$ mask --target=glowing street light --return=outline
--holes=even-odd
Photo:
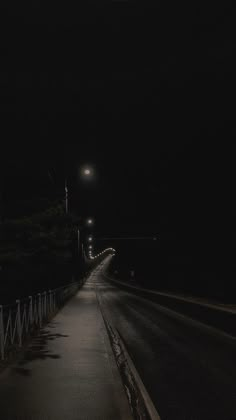
[[[91,226],[93,223],[93,219],[89,218],[91,219],[87,219],[87,224]]]
[[[81,170],[81,174],[84,178],[88,178],[86,179],[93,177],[93,172],[94,174],[93,168],[88,166],[84,166],[84,168],[83,166]]]
[[[92,237],[90,236],[88,239],[89,243],[90,242],[92,241]]]

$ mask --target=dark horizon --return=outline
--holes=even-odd
[[[94,228],[99,234],[150,235],[160,233],[167,260],[177,250],[182,256],[189,255],[199,263],[222,268],[229,266],[230,253],[224,255],[228,218],[227,198],[228,168],[222,152],[224,141],[232,138],[234,117],[230,99],[235,78],[233,59],[232,14],[230,8],[215,5],[214,9],[192,4],[185,7],[173,3],[170,8],[165,5],[140,4],[132,2],[107,4],[91,2],[81,5],[72,2],[70,10],[57,3],[56,9],[49,3],[2,6],[1,23],[1,39],[3,63],[0,76],[1,90],[1,197],[3,217],[16,217],[55,200],[63,200],[65,177],[68,184],[69,204],[80,217],[94,216],[96,222]],[[79,166],[87,164],[94,165],[95,177],[89,185],[78,178]]]

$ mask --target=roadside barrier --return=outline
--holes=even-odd
[[[26,339],[34,333],[50,320],[69,298],[73,296],[84,282],[85,278],[78,282],[73,282],[65,286],[50,290],[22,299],[16,300],[16,303],[9,305],[0,305],[0,356],[1,360],[5,360],[9,355],[11,353],[21,348]]]

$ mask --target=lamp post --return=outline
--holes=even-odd
[[[94,172],[93,168],[88,166],[83,166],[81,170],[81,174],[84,179],[92,179],[94,174]],[[68,187],[67,180],[65,177],[65,211],[67,215],[68,213]],[[94,224],[93,223],[93,221],[91,218],[86,222],[90,225]],[[51,176],[49,172],[50,178],[51,180]]]
[[[68,213],[68,192],[67,181],[65,178],[65,211],[67,215]]]
[[[84,166],[81,170],[81,174],[83,178],[89,179],[93,177],[93,168],[88,166]],[[67,180],[65,177],[65,213],[68,214],[68,187]],[[78,234],[77,232],[78,238],[78,255],[79,257],[80,247],[80,232],[78,228]],[[93,220],[94,219],[90,218],[86,221],[89,226],[93,225]],[[84,251],[83,242],[82,245],[82,258],[84,258]],[[89,237],[89,241],[93,239],[92,238],[90,239]]]
[[[78,256],[79,258],[80,248],[80,232],[78,228]]]
[[[87,165],[80,168],[80,174],[81,178],[85,179],[92,180],[94,176],[94,169]],[[65,196],[64,194],[65,204],[65,213],[67,216],[69,212],[68,193],[68,173],[65,173],[64,180],[64,190]],[[84,246],[82,240],[82,236],[80,231],[78,228],[77,233],[77,238],[78,242],[77,246],[78,258],[80,255],[80,245],[81,247],[81,251],[82,259],[84,259],[85,255]],[[55,180],[52,175],[52,174],[51,170],[48,170],[48,174],[47,174],[50,180],[53,185],[56,185]],[[88,226],[92,226],[94,222],[93,218],[88,218],[86,222]],[[1,189],[0,191],[0,224],[1,222],[2,215],[1,208],[2,201],[1,198]],[[61,197],[61,192],[60,195]],[[81,246],[80,244],[81,241]],[[0,268],[1,270],[1,265]]]

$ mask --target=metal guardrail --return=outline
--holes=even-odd
[[[77,292],[78,288],[84,283],[84,279],[79,282],[73,282],[65,286],[50,290],[22,299],[18,299],[15,304],[7,305],[0,305],[0,359],[2,360],[6,359],[10,352],[21,348],[26,338],[27,338],[38,329],[39,329],[53,317],[53,316],[64,303]]]

